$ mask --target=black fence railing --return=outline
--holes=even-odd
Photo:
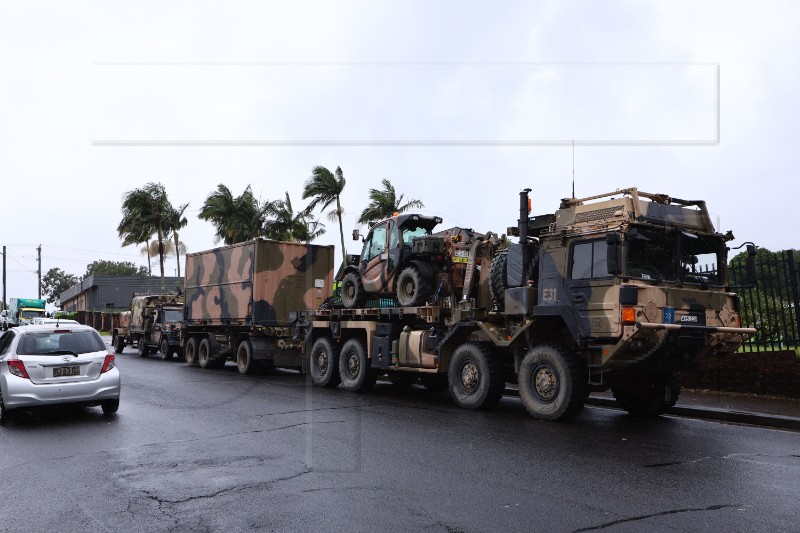
[[[792,349],[796,350],[800,349],[800,273],[798,269],[798,252],[790,250],[779,252],[759,253],[756,263],[758,282],[754,288],[733,288],[740,296],[741,313],[743,326],[754,327],[759,331],[744,344],[742,350],[749,351]],[[740,286],[745,284],[745,266],[741,264],[733,264],[730,268],[730,281],[733,286]]]

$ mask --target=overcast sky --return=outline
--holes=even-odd
[[[164,184],[174,205],[189,202],[189,223],[180,236],[191,252],[214,248],[213,227],[195,217],[208,194],[223,182],[238,196],[249,183],[260,199],[279,199],[288,191],[296,208],[302,207],[301,189],[313,166],[342,167],[347,183],[344,193],[346,243],[351,254],[360,249],[349,237],[370,190],[388,178],[402,194],[426,203],[423,212],[444,217],[442,228],[459,226],[501,233],[516,222],[519,189],[531,187],[535,214],[554,211],[560,198],[571,196],[574,152],[575,191],[578,198],[629,187],[689,199],[705,199],[720,231],[734,230],[736,246],[747,239],[773,250],[797,248],[797,160],[800,33],[800,4],[792,1],[598,1],[438,2],[361,1],[340,2],[5,2],[0,5],[0,177],[1,243],[7,246],[7,298],[37,296],[36,247],[42,245],[42,273],[54,267],[80,275],[94,259],[147,261],[135,247],[122,248],[116,232],[123,193],[153,180]],[[337,226],[325,220],[328,231],[317,243],[339,245]],[[166,274],[175,274],[175,258],[169,257]]]

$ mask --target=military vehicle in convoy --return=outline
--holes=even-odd
[[[121,353],[127,345],[135,346],[141,357],[146,357],[151,353],[160,351],[165,359],[171,359],[173,355],[181,353],[178,325],[183,317],[183,300],[181,296],[173,294],[147,294],[134,296],[131,301],[130,310],[121,313],[119,322],[116,327],[112,329],[112,345],[117,353]]]
[[[631,188],[582,199],[565,199],[554,213],[531,217],[527,189],[520,194],[520,215],[517,226],[508,231],[520,241],[510,245],[490,234],[471,239],[468,247],[429,245],[432,219],[407,214],[402,221],[417,220],[423,250],[436,252],[415,258],[412,238],[410,260],[404,261],[407,248],[399,237],[403,224],[398,218],[387,220],[380,235],[374,226],[366,241],[360,262],[347,272],[341,298],[345,306],[307,311],[302,329],[311,379],[315,385],[361,391],[370,389],[381,373],[406,384],[419,377],[426,387],[447,387],[458,406],[473,409],[489,407],[499,402],[507,382],[516,383],[528,413],[543,420],[564,420],[580,412],[590,391],[611,389],[618,402],[633,415],[659,415],[674,405],[680,392],[679,372],[707,353],[733,353],[754,329],[741,327],[738,296],[727,283],[727,244],[734,235],[715,232],[703,201],[687,201]],[[433,271],[426,288],[438,279],[440,290],[425,290],[424,300],[414,299],[415,306],[358,307],[367,298],[360,293],[383,295],[404,292],[401,281],[403,267]],[[455,275],[454,264],[465,265]]]
[[[274,241],[259,238],[241,243],[186,255],[185,284],[185,315],[180,327],[181,344],[187,365],[208,368],[221,368],[229,358],[234,360],[240,373],[248,374],[278,366],[298,369],[303,366],[302,340],[293,335],[292,328],[297,322],[297,312],[319,307],[333,294],[333,247]]]

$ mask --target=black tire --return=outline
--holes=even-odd
[[[187,341],[184,352],[184,357],[185,361],[188,366],[193,367],[198,365],[198,341],[197,337],[190,337]]]
[[[146,344],[144,336],[138,338],[137,343],[137,347],[138,353],[140,357],[145,358],[149,356],[150,350],[149,346]]]
[[[359,308],[363,307],[366,301],[366,293],[361,280],[360,275],[356,272],[351,271],[344,276],[341,285],[341,295],[342,305],[348,309]]]
[[[165,360],[171,360],[173,357],[173,350],[170,348],[168,340],[165,338],[163,338],[160,345],[160,350]]]
[[[377,379],[378,372],[370,367],[370,362],[367,357],[367,348],[365,342],[357,338],[351,338],[345,342],[342,348],[339,359],[339,372],[342,384],[345,389],[349,391],[368,391],[373,387]]]
[[[672,373],[649,376],[644,376],[638,379],[632,377],[629,383],[612,385],[612,391],[617,402],[631,415],[641,417],[655,417],[665,414],[677,403],[681,389],[680,373]]]
[[[419,379],[426,390],[433,392],[441,392],[449,389],[449,384],[447,375],[443,374],[420,374]]]
[[[405,388],[413,386],[418,380],[418,374],[411,372],[390,371],[388,374],[388,379],[394,386],[401,387]]]
[[[495,308],[499,311],[504,311],[504,306],[505,292],[507,288],[507,250],[502,250],[496,254],[491,265],[490,278],[490,291]]]
[[[0,426],[4,425],[10,420],[11,412],[10,410],[6,409],[5,405],[3,400],[2,393],[0,393]]]
[[[119,403],[120,403],[119,399],[115,399],[111,400],[105,400],[101,401],[101,408],[105,416],[106,415],[113,415],[117,413],[119,407]]]
[[[407,267],[399,274],[396,284],[396,291],[398,304],[403,307],[415,307],[424,305],[433,292],[433,286],[430,280],[424,277],[420,271],[416,266],[411,265]]]
[[[209,338],[207,337],[201,340],[198,346],[198,362],[200,367],[204,369],[219,369],[223,367],[225,363],[225,358],[220,356],[219,353],[214,350],[214,346]]]
[[[240,374],[245,375],[256,374],[259,370],[259,366],[253,356],[253,350],[252,345],[249,339],[244,339],[239,344],[237,348],[237,357],[236,355],[237,368]]]
[[[320,337],[313,344],[309,358],[309,366],[312,383],[317,386],[324,387],[333,388],[339,385],[341,381],[339,370],[339,366],[340,350],[333,340],[327,337]]]
[[[470,409],[482,409],[492,407],[498,403],[502,396],[505,384],[504,371],[502,361],[491,353],[488,346],[482,343],[468,343],[460,346],[455,350],[448,367],[448,378],[450,393],[456,404],[463,408]]]
[[[123,351],[126,345],[124,337],[118,336],[120,335],[115,335],[112,341],[113,346],[116,354],[121,354]]]
[[[586,370],[579,357],[569,349],[549,344],[542,344],[529,349],[520,366],[518,380],[520,397],[528,413],[535,418],[545,420],[566,420],[575,416],[582,410],[588,394],[588,378]]]

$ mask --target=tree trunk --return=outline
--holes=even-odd
[[[177,261],[177,277],[181,277],[180,262],[180,256],[179,239],[178,232],[174,230],[175,250]]]
[[[343,264],[346,266],[348,263],[343,231],[342,218],[342,213],[338,194],[336,199],[337,205],[337,215],[339,224],[341,241],[343,257]]]
[[[147,247],[146,252],[147,257],[148,261],[148,276],[152,277],[151,257],[150,252],[150,248],[149,239],[147,239],[146,242]]]

